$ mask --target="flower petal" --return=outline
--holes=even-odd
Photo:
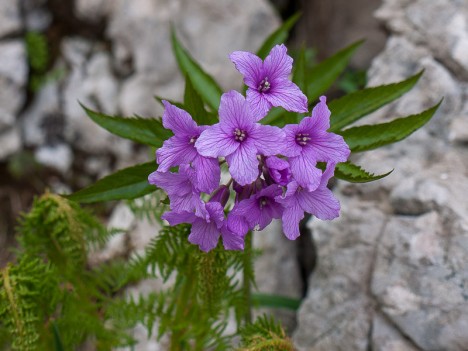
[[[345,162],[348,158],[350,154],[350,150],[348,146],[341,135],[336,134],[327,132],[322,132],[313,134],[310,141],[304,149],[305,149],[303,153],[307,153],[310,157],[312,159],[319,161],[337,163],[341,162]]]
[[[296,135],[299,131],[299,126],[296,124],[289,124],[284,127],[283,130],[285,134],[284,146],[282,154],[285,156],[289,157],[293,157],[297,156],[302,153],[302,148],[296,141]]]
[[[171,226],[174,226],[183,223],[193,223],[197,218],[194,213],[189,212],[185,211],[178,212],[176,211],[171,211],[164,213],[161,217],[161,219],[168,221]]]
[[[285,208],[283,214],[282,219],[283,231],[286,237],[290,240],[295,240],[300,234],[299,227],[299,223],[304,217],[304,212],[298,204],[293,205],[295,206]]]
[[[158,171],[162,172],[166,172],[172,167],[183,164],[187,164],[193,161],[193,160],[197,155],[197,151],[193,145],[189,143],[186,137],[182,136],[174,136],[164,141],[164,142],[162,147],[157,150],[156,155],[157,163],[159,164]]]
[[[169,196],[175,195],[179,195],[179,196],[188,194],[192,192],[192,186],[186,174],[166,172],[155,171],[148,176],[149,183],[157,186],[165,190]]]
[[[225,226],[221,229],[222,241],[223,239],[223,245],[226,250],[243,250],[244,248],[244,236],[233,233]]]
[[[229,55],[230,60],[234,63],[236,68],[244,77],[244,81],[247,86],[253,88],[257,88],[258,84],[263,78],[262,76],[263,64],[262,60],[257,56],[249,52],[241,51],[235,51]]]
[[[226,224],[229,231],[242,236],[246,235],[250,228],[246,219],[244,216],[238,215],[234,213],[231,211],[228,215]]]
[[[262,125],[258,124],[250,131],[249,137],[253,139],[256,147],[259,153],[265,156],[270,156],[282,153],[284,146],[285,133],[279,128],[274,126]]]
[[[201,133],[195,144],[195,146],[199,154],[206,157],[224,157],[232,153],[239,147],[239,143],[235,141],[232,135],[228,135],[221,129],[219,124],[215,124],[210,127]]]
[[[190,243],[198,245],[201,250],[207,252],[213,249],[217,246],[218,241],[221,234],[215,223],[208,223],[202,219],[198,218],[193,222],[191,232],[188,238]]]
[[[244,142],[238,145],[240,145],[236,151],[230,155],[226,156],[226,160],[229,167],[230,172],[235,181],[241,185],[246,185],[252,183],[258,176],[259,172],[258,165],[259,167],[259,162],[257,158],[257,151],[253,143]]]
[[[196,156],[193,162],[193,166],[196,172],[196,185],[197,189],[208,194],[215,190],[219,186],[220,178],[220,168],[219,163],[217,158],[207,158],[200,155]]]
[[[326,131],[330,128],[330,117],[331,113],[326,103],[326,99],[325,95],[320,97],[320,102],[313,108],[312,112],[312,116],[311,116],[314,121],[314,125],[313,127],[314,129]]]
[[[173,105],[164,99],[163,102],[165,109],[162,119],[162,121],[164,128],[172,130],[176,135],[179,134],[182,136],[186,136],[191,137],[193,133],[197,133],[197,125],[188,112],[185,111]]]
[[[271,81],[278,79],[287,79],[290,74],[292,70],[292,66],[293,60],[287,53],[287,49],[285,45],[281,44],[273,47],[269,54],[265,59],[263,67],[265,76]]]
[[[223,206],[218,202],[209,202],[205,204],[205,207],[209,214],[210,220],[210,221],[216,225],[218,229],[222,227],[224,222],[224,213]]]
[[[316,166],[316,161],[307,153],[304,152],[300,155],[295,157],[289,158],[292,173],[294,178],[301,187],[306,188],[310,191],[315,190],[319,186],[322,175],[322,172]]]
[[[264,96],[272,105],[277,107],[281,107],[289,111],[303,113],[308,112],[308,105],[307,98],[302,92],[297,85],[292,82],[288,80],[282,80],[281,82],[277,82]]]
[[[232,89],[231,91],[222,95],[220,103],[219,111],[220,126],[225,133],[229,135],[237,128],[239,128],[248,131],[256,120],[251,112],[249,103],[245,100],[244,96]]]
[[[325,187],[326,188],[320,188],[312,192],[302,191],[297,194],[297,198],[300,205],[303,210],[315,216],[320,219],[325,220],[330,220],[335,218],[339,216],[340,208],[340,203],[329,189]]]
[[[246,99],[250,106],[255,122],[260,120],[267,115],[272,106],[270,102],[266,99],[263,93],[258,92],[256,88],[249,88],[246,93]]]

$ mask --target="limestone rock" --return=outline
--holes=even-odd
[[[20,0],[9,0],[7,1],[0,1],[0,37],[2,37],[16,33],[20,31],[22,26],[20,14]]]
[[[4,132],[0,133],[0,160],[3,161],[9,156],[13,154],[21,149],[22,145],[19,128],[13,127]]]

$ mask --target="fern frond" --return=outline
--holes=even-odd
[[[56,305],[59,291],[55,273],[50,265],[46,265],[40,260],[27,256],[23,256],[20,260],[17,265],[10,264],[1,271],[0,279],[0,319],[4,327],[10,335],[12,342],[12,346],[13,350],[24,351],[37,350],[42,329],[44,325],[46,316],[50,315]]]
[[[162,225],[163,221],[161,220],[161,216],[164,212],[169,211],[169,206],[167,203],[167,196],[161,189],[157,189],[157,190],[149,194],[139,198],[132,200],[128,200],[127,203],[128,206],[135,216],[136,218],[141,220],[145,219],[152,223],[158,223]]]
[[[240,331],[242,339],[242,347],[236,350],[239,351],[295,351],[294,346],[291,340],[286,335],[280,324],[276,322],[271,316],[263,315],[258,317],[255,323],[244,326]]]

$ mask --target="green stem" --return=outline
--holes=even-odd
[[[182,286],[178,301],[176,305],[176,309],[173,322],[173,326],[180,326],[186,318],[187,314],[188,314],[191,307],[190,294],[193,288],[193,281],[191,272],[188,272],[187,276],[186,276],[184,281],[181,282]],[[170,351],[179,351],[184,349],[184,345],[183,338],[186,331],[185,328],[177,330],[173,330],[171,335],[170,342]]]
[[[248,232],[245,238],[245,244],[243,256],[243,295],[246,307],[245,311],[244,320],[245,324],[252,324],[252,313],[251,278],[253,274],[252,269],[253,265],[252,250],[252,232]]]

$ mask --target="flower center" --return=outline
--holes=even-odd
[[[247,136],[246,132],[243,130],[241,130],[238,128],[237,127],[233,133],[236,141],[237,141],[241,142],[245,140]]]
[[[258,90],[261,92],[265,92],[269,90],[271,86],[269,80],[268,82],[268,77],[265,77],[260,83],[258,87]]]
[[[260,209],[263,209],[264,206],[266,206],[268,202],[267,201],[263,196],[261,199],[260,197],[259,204]]]
[[[192,136],[189,141],[189,144],[194,144],[197,140],[199,136]]]
[[[308,142],[312,139],[309,137],[309,133],[298,133],[300,134],[296,134],[296,143],[302,146],[304,146],[308,144]]]

